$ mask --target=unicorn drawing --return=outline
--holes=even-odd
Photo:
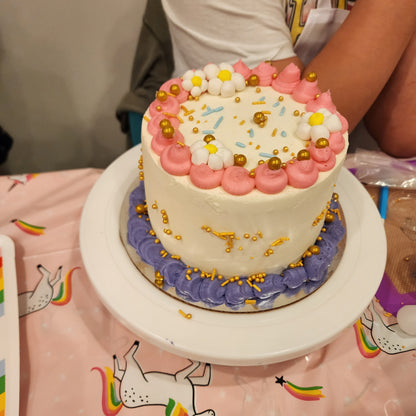
[[[51,273],[42,265],[40,264],[36,267],[42,276],[34,290],[25,292],[18,295],[19,317],[35,312],[44,308],[52,301],[54,292],[54,286],[61,280],[62,270],[62,265],[58,268],[55,276],[51,281]]]
[[[137,340],[129,350],[124,357],[126,364],[125,369],[121,369],[117,358],[114,354],[114,377],[120,381],[120,398],[124,406],[128,408],[133,408],[145,406],[166,406],[166,415],[203,416],[215,416],[215,412],[210,409],[198,414],[195,409],[194,396],[194,386],[205,386],[209,385],[211,376],[211,366],[206,363],[202,376],[191,376],[202,364],[198,362],[193,362],[187,367],[174,374],[170,374],[161,372],[150,372],[144,373],[134,356],[139,347],[139,343]]]
[[[410,351],[416,348],[416,337],[408,334],[403,331],[397,323],[386,325],[381,316],[375,309],[373,302],[371,302],[368,309],[370,310],[372,316],[372,320],[364,313],[361,317],[361,323],[371,331],[371,336],[378,348],[386,353],[391,355],[404,352]]]

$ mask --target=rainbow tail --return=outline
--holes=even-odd
[[[72,275],[75,270],[80,269],[80,267],[74,267],[67,273],[63,282],[61,282],[59,292],[57,296],[53,298],[51,302],[52,304],[60,306],[65,305],[71,300],[72,294]]]
[[[13,223],[20,229],[26,233],[31,235],[38,236],[44,234],[44,229],[47,227],[37,226],[33,225],[18,219],[13,219],[11,222]]]
[[[362,355],[366,358],[374,358],[379,354],[381,350],[370,341],[364,330],[362,323],[359,318],[354,325],[354,329],[357,343],[357,345]]]
[[[112,370],[105,366],[105,371],[97,367],[95,367],[90,370],[96,370],[100,373],[102,381],[102,408],[104,416],[113,416],[117,415],[123,406],[122,402],[118,399],[117,394],[115,387],[115,383],[113,374]]]
[[[308,401],[316,401],[320,399],[326,397],[321,393],[322,386],[301,387],[296,385],[295,384],[281,378],[281,384],[286,391],[296,398],[301,400]]]
[[[170,398],[167,406],[165,412],[165,416],[189,416],[189,415],[186,409],[178,402]]]

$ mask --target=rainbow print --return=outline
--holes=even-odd
[[[170,398],[167,406],[166,407],[165,416],[189,416],[189,415],[186,409],[178,402],[178,403],[174,400]]]
[[[31,235],[38,236],[39,236],[43,234],[46,227],[38,226],[33,225],[18,219],[13,219],[11,222],[13,223],[20,229],[26,233]]]
[[[9,179],[13,181],[13,183],[9,189],[10,192],[15,186],[16,186],[19,184],[23,184],[23,185],[30,181],[32,179],[39,175],[38,173],[33,173],[35,174],[29,174],[17,175],[9,176]]]
[[[80,269],[80,267],[75,267],[68,271],[68,272],[65,277],[64,281],[60,283],[60,287],[58,295],[52,299],[51,303],[58,306],[66,305],[71,299],[72,295],[72,276],[74,271],[78,269]]]
[[[4,360],[0,360],[0,416],[4,416],[5,414],[6,399],[5,384],[5,360],[3,359]]]
[[[322,386],[302,387],[298,386],[294,384],[289,381],[283,379],[283,377],[276,377],[276,383],[281,384],[283,388],[293,396],[298,399],[306,401],[315,401],[325,397],[321,392]]]
[[[364,330],[362,323],[359,318],[354,325],[354,329],[357,343],[359,350],[365,358],[374,358],[379,354],[381,350],[375,345],[370,341]]]
[[[0,251],[0,317],[4,315],[4,283],[3,264],[3,258],[1,254],[1,249]]]
[[[93,367],[91,371],[96,370],[100,373],[102,381],[103,388],[102,397],[102,409],[105,416],[113,416],[117,415],[123,406],[122,402],[118,399],[116,390],[115,385],[114,376],[112,370],[105,366],[105,371],[97,367]]]

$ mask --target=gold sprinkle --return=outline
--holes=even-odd
[[[175,142],[182,147],[186,146],[185,145],[185,144],[179,141]]]
[[[251,105],[260,105],[265,104],[265,101],[255,101],[251,103],[253,104]]]
[[[143,119],[147,122],[151,121],[150,120],[147,116],[144,116]]]
[[[181,240],[182,239],[181,235],[176,235],[173,237],[177,240]]]
[[[245,123],[245,120],[242,120],[242,122],[241,120],[239,124],[242,125]]]
[[[252,287],[259,292],[261,292],[261,290],[257,285],[253,284]]]
[[[274,128],[273,132],[272,133],[272,137],[275,137],[277,133],[277,128]]]
[[[191,319],[192,318],[192,314],[188,313],[185,313],[183,310],[179,309],[179,313],[185,318],[187,319]]]
[[[256,304],[256,300],[252,299],[246,299],[245,302],[245,304],[252,304],[252,305]]]

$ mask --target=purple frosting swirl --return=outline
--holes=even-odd
[[[149,234],[151,227],[147,214],[138,215],[135,210],[136,205],[145,203],[144,181],[131,192],[129,200],[129,219],[127,225],[127,239],[130,245],[134,247],[141,259],[159,271],[164,278],[164,289],[174,287],[178,296],[189,302],[197,302],[201,301],[209,307],[224,305],[235,311],[243,307],[247,299],[255,300],[257,307],[267,309],[272,307],[275,299],[282,294],[288,297],[294,296],[302,290],[307,294],[311,293],[321,286],[327,277],[329,266],[337,251],[337,246],[346,233],[344,227],[336,214],[333,222],[325,224],[325,232],[321,231],[319,240],[315,244],[320,248],[320,253],[303,259],[303,266],[285,269],[282,274],[270,274],[265,277],[263,282],[253,283],[260,291],[250,285],[247,281],[247,277],[240,277],[239,281],[223,285],[224,281],[216,278],[202,277],[199,271],[187,274],[188,267],[180,260],[172,258],[169,254],[162,256],[161,252],[164,248],[161,243],[156,243],[156,237]],[[331,203],[331,209],[336,210],[339,206],[334,199]]]

